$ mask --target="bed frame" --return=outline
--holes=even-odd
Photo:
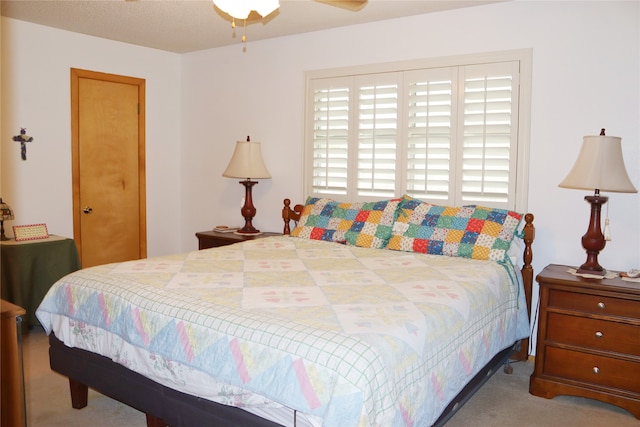
[[[277,427],[277,424],[237,408],[220,404],[179,392],[159,384],[114,362],[107,358],[81,349],[67,347],[52,333],[50,337],[50,363],[51,369],[69,378],[72,407],[78,409],[84,408],[88,402],[88,389],[90,388],[119,401],[146,414],[147,427],[191,427],[207,425],[226,427]],[[443,426],[457,411],[500,367],[504,366],[505,372],[510,373],[509,360],[523,361],[528,359],[528,338],[514,344],[497,355],[482,369],[447,407],[434,426]],[[525,214],[524,247],[522,272],[528,310],[530,314],[533,278],[532,259],[532,245],[535,233],[532,214]],[[282,213],[284,224],[283,234],[290,234],[290,221],[299,221],[303,206],[295,205],[292,209],[290,200],[285,198]]]

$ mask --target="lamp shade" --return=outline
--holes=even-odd
[[[222,174],[224,177],[235,178],[256,179],[269,179],[271,177],[264,163],[261,152],[261,146],[260,142],[248,141],[237,141],[233,155],[226,169]]]
[[[0,199],[0,220],[4,221],[5,220],[13,220],[14,218],[14,214],[12,210],[9,205],[4,202],[3,201],[1,197]]]
[[[560,187],[576,189],[595,190],[610,192],[631,193],[637,192],[627,173],[622,154],[620,137],[601,135],[597,136],[585,136],[577,160],[567,176],[559,185]]]

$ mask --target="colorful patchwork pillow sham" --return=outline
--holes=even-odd
[[[347,243],[360,247],[375,248],[385,248],[392,234],[392,228],[396,218],[397,209],[401,199],[393,199],[375,202],[366,202],[361,205],[358,212],[345,236]]]
[[[384,248],[390,237],[397,207],[401,199],[386,200],[374,202],[342,203],[322,198],[308,198],[296,228],[291,232],[291,236],[317,240],[323,240],[347,243],[356,246],[374,248]]]
[[[485,260],[506,261],[508,251],[523,214],[506,210],[475,206],[451,207],[432,205],[418,200],[405,197],[399,207],[399,214],[387,247],[389,249]]]

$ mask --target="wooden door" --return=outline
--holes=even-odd
[[[82,70],[71,69],[73,203],[74,235],[83,267],[142,258],[146,257],[145,159],[145,122],[144,117],[145,81],[141,79]]]

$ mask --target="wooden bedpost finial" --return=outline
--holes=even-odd
[[[524,236],[523,240],[525,244],[525,249],[523,255],[523,262],[524,260],[523,270],[529,270],[531,275],[533,274],[532,265],[531,267],[532,257],[532,244],[535,238],[535,229],[533,225],[534,215],[528,212],[525,216]]]
[[[283,234],[290,234],[290,221],[292,220],[296,222],[296,227],[300,219],[304,206],[300,204],[295,205],[293,209],[290,208],[291,200],[287,198],[283,200],[284,206],[282,210],[282,216],[284,223]]]
[[[287,235],[290,234],[290,203],[291,203],[290,199],[286,198],[284,200],[284,207],[282,210],[282,216],[284,223],[284,225],[283,234]]]

